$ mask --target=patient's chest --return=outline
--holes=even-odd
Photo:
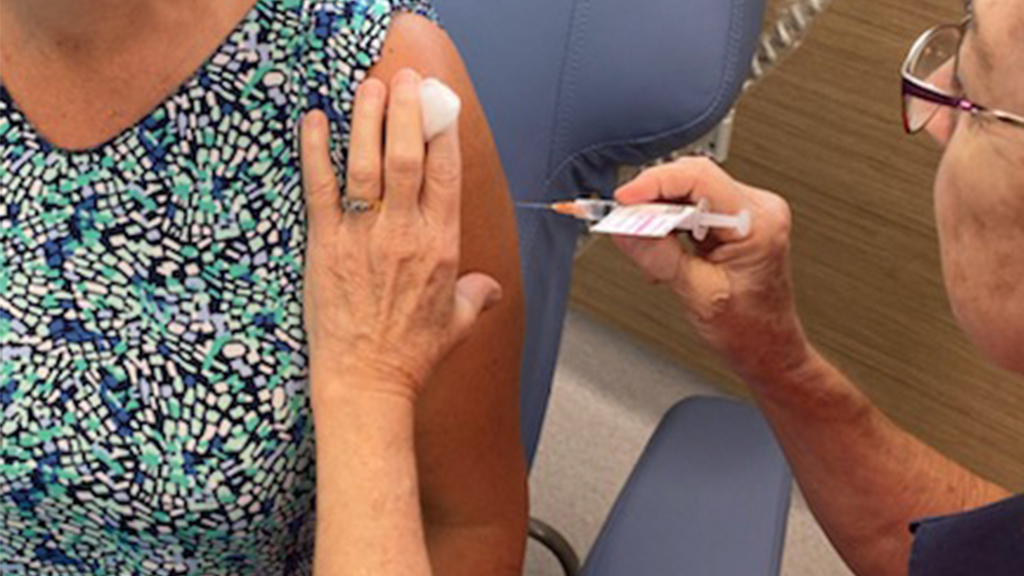
[[[193,99],[159,109],[133,133],[92,154],[68,154],[44,147],[4,144],[0,186],[0,457],[0,562],[45,557],[54,564],[83,562],[82,570],[197,570],[206,565],[261,570],[296,562],[311,549],[313,458],[301,300],[305,220],[294,131],[299,112],[295,106],[234,105],[211,98]],[[0,131],[16,130],[9,117],[0,121]]]

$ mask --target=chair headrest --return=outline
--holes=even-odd
[[[687,145],[716,125],[727,113],[746,78],[762,22],[765,0],[435,0],[443,21],[462,50],[490,119],[517,198],[540,198],[545,192],[542,183],[562,194],[585,191],[561,189],[567,185],[587,187],[605,185],[606,173],[621,164],[641,164]]]

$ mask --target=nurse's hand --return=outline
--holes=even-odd
[[[344,212],[328,148],[329,131],[326,117],[318,111],[307,115],[302,128],[302,161],[309,222],[304,301],[314,399],[354,390],[395,394],[415,400],[433,370],[453,347],[468,336],[480,314],[501,299],[501,286],[489,276],[471,273],[459,279],[460,241],[461,157],[457,125],[426,145],[421,118],[419,77],[408,69],[397,74],[389,89],[377,79],[368,79],[360,86],[354,109],[346,188],[348,196],[380,207],[367,213]]]
[[[615,237],[614,241],[648,276],[652,282],[667,285],[681,300],[690,319],[702,337],[740,373],[752,378],[798,368],[810,352],[794,307],[789,260],[790,252],[791,213],[787,203],[779,196],[736,181],[708,159],[686,158],[671,164],[650,169],[617,191],[616,197],[623,205],[663,201],[695,203],[705,198],[714,212],[734,213],[749,209],[752,219],[751,233],[742,239],[733,231],[716,231],[704,243],[689,247],[675,237],[659,240]]]

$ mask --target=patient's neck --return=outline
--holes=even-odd
[[[109,53],[130,47],[154,32],[163,32],[174,26],[181,26],[209,13],[209,5],[220,3],[198,0],[3,0],[0,4],[0,31],[9,35],[22,48],[38,48],[54,55],[88,57],[97,54]]]

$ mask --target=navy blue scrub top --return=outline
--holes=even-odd
[[[915,537],[910,563],[909,576],[1024,576],[1024,494],[1007,500],[957,515],[925,519],[914,524],[911,528]]]

